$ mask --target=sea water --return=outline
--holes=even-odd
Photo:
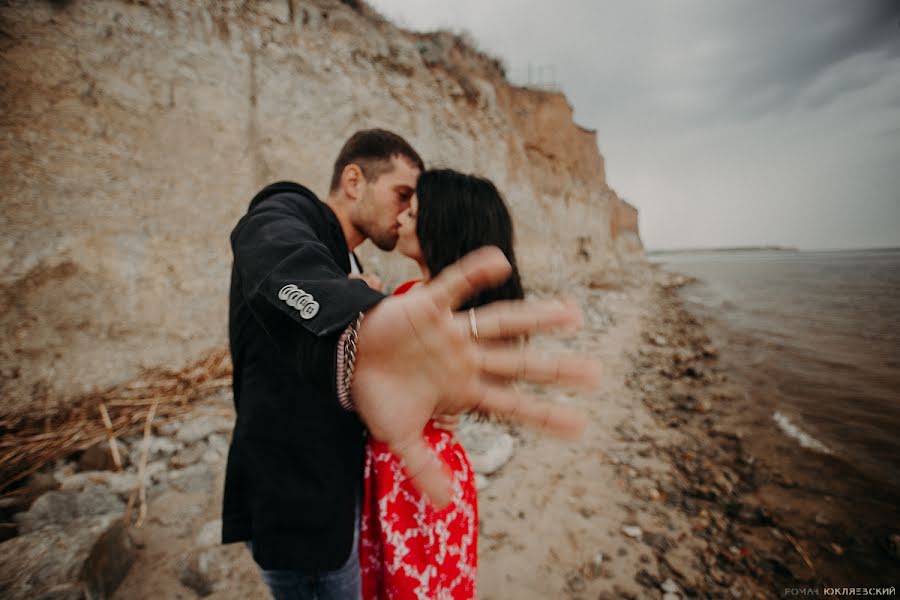
[[[900,249],[847,251],[725,251],[670,253],[650,257],[668,270],[696,277],[698,281],[680,290],[688,309],[709,321],[728,368],[735,371],[758,395],[766,397],[771,426],[811,452],[835,455],[874,481],[900,491]]]

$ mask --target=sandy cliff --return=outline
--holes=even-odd
[[[178,365],[224,343],[231,228],[258,187],[277,178],[302,181],[324,195],[332,161],[343,140],[358,127],[386,126],[407,136],[430,164],[486,174],[504,191],[517,219],[520,258],[530,287],[560,287],[574,275],[619,268],[640,251],[635,212],[608,187],[594,132],[576,126],[564,95],[514,87],[505,80],[500,64],[447,33],[424,35],[402,31],[361,5],[323,0],[244,3],[106,0],[95,2],[14,2],[0,9],[0,156],[3,209],[0,213],[0,410],[8,410],[128,379],[144,367]],[[407,264],[368,247],[363,258],[391,284],[410,272]]]

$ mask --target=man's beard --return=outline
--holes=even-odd
[[[396,246],[399,236],[397,232],[391,233],[385,233],[378,235],[369,235],[369,238],[376,247],[383,251],[389,252],[393,250]]]

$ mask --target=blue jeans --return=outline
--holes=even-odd
[[[336,570],[309,575],[289,570],[268,570],[260,569],[264,580],[269,588],[274,600],[361,600],[361,573],[358,550],[359,524],[359,503],[357,503],[357,510],[351,554],[345,564]]]
[[[355,540],[354,547],[347,563],[337,570],[313,575],[304,574],[294,571],[272,571],[262,570],[263,578],[268,586],[275,600],[359,600],[361,596],[361,578],[358,554]]]

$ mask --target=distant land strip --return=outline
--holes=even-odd
[[[790,252],[797,252],[801,251],[797,247],[783,246],[776,246],[747,246],[725,247],[713,247],[705,248],[699,247],[695,248],[661,249],[649,250],[646,255],[682,254],[702,252],[730,253],[737,252],[769,251]]]

